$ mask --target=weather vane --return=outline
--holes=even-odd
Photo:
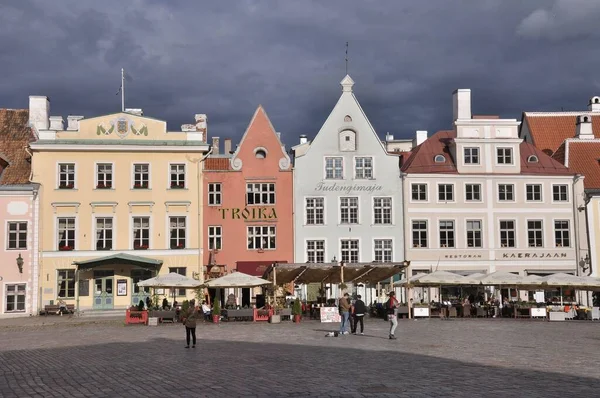
[[[346,75],[348,74],[348,48],[349,42],[346,42],[345,59]]]

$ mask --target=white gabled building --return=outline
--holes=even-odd
[[[383,143],[364,113],[353,92],[354,81],[347,75],[342,81],[342,94],[329,116],[313,140],[309,142],[305,136],[301,136],[299,145],[293,147],[295,160],[294,189],[294,205],[295,259],[296,263],[329,263],[334,259],[345,263],[400,262],[404,261],[402,194],[399,166],[399,156],[388,153]],[[367,297],[367,304],[376,297]]]

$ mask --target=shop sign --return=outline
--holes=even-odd
[[[320,192],[342,192],[346,194],[358,193],[363,192],[372,193],[383,190],[383,186],[375,184],[364,185],[354,184],[347,185],[335,183],[320,182],[315,186],[315,191]]]
[[[252,221],[265,220],[276,220],[277,218],[276,212],[275,208],[259,207],[255,207],[251,208],[222,208],[218,209],[221,213],[222,219],[228,219],[226,218],[236,219],[240,219]]]
[[[483,255],[479,254],[450,254],[443,256],[447,259],[453,259],[451,258],[458,259],[472,259],[481,259]]]
[[[539,259],[547,259],[568,258],[568,253],[538,253],[532,252],[534,253],[528,252],[511,252],[509,253],[502,253],[501,259],[534,259],[532,258]]]

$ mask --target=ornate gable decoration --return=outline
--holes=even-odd
[[[97,135],[103,135],[107,136],[115,133],[119,138],[124,139],[130,132],[134,135],[139,136],[143,135],[148,137],[148,129],[146,125],[142,123],[141,125],[136,128],[133,121],[127,118],[123,117],[119,117],[110,121],[108,126],[104,123],[98,124],[97,129]]]

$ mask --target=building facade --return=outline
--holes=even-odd
[[[301,135],[299,146],[294,146],[294,196],[295,262],[300,263],[328,263],[332,262],[357,263],[383,262],[388,263],[404,261],[402,190],[399,169],[399,157],[388,152],[364,113],[353,92],[354,81],[347,75],[342,81],[342,93],[336,105],[321,128],[312,141]]]
[[[231,141],[226,139],[224,151],[220,152],[219,137],[213,137],[212,153],[205,163],[204,178],[204,245],[207,249],[203,255],[208,277],[235,270],[260,277],[269,265],[275,263],[292,262],[294,242],[293,227],[293,174],[291,162],[278,134],[274,129],[263,107],[259,105],[235,152],[231,147]],[[252,289],[237,289],[228,293],[235,294],[240,306],[264,305]]]
[[[578,264],[579,275],[592,276],[596,277],[600,276],[598,269],[600,258],[600,164],[598,160],[600,156],[600,96],[595,96],[590,99],[586,110],[567,112],[524,112],[520,132],[520,136],[527,142],[532,143],[575,172],[584,175],[586,224],[587,230],[587,244],[580,247],[582,251]]]
[[[0,255],[0,317],[35,315],[37,311],[38,285],[38,248],[37,223],[39,211],[38,185],[28,182],[31,171],[30,156],[26,149],[30,141],[35,139],[28,125],[28,111],[0,109],[0,218],[3,222],[0,238],[3,245]]]
[[[429,272],[440,269],[465,274],[500,271],[516,272],[522,275],[541,275],[558,272],[575,273],[586,226],[579,208],[583,203],[583,179],[537,148],[518,137],[519,122],[515,119],[471,116],[471,90],[458,90],[453,94],[454,112],[454,130],[436,133],[413,151],[402,167],[403,188],[407,195],[405,202],[406,258],[411,261],[410,273]],[[437,297],[419,297],[425,300],[437,299]]]
[[[123,309],[139,303],[151,294],[149,289],[139,288],[135,283],[158,274],[174,272],[202,280],[202,231],[201,210],[203,195],[201,179],[202,161],[209,148],[206,142],[206,115],[196,115],[196,125],[182,125],[182,131],[168,132],[166,122],[143,116],[142,110],[132,110],[88,119],[78,116],[69,116],[66,130],[61,116],[49,116],[50,103],[46,97],[30,97],[30,123],[40,138],[30,145],[32,153],[32,180],[40,185],[40,194],[44,204],[40,213],[40,247],[41,257],[40,282],[42,289],[40,307],[61,299],[83,310]],[[194,292],[176,289],[173,291],[156,291],[160,295],[168,295],[178,300],[193,296]]]

